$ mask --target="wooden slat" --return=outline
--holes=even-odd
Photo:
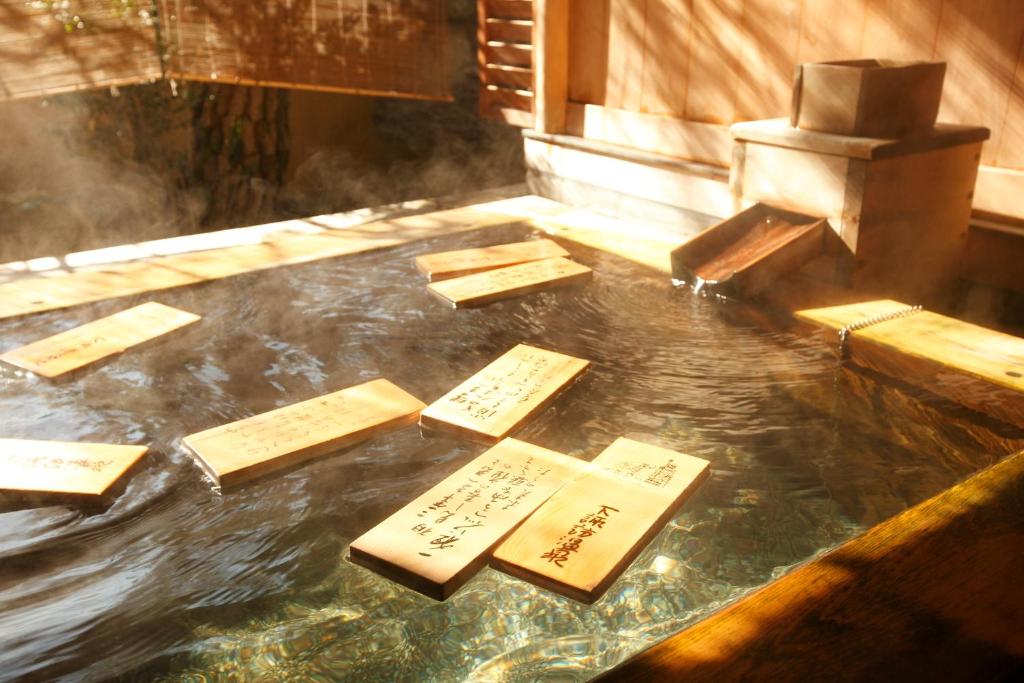
[[[1024,454],[1019,453],[875,527],[863,535],[814,560],[657,645],[597,679],[606,682],[666,683],[679,681],[886,680],[952,681],[1013,680],[1019,673],[1024,650],[1024,635],[1018,625],[1024,620],[1024,573],[1018,560],[1024,553]]]
[[[534,97],[531,92],[523,90],[516,90],[494,86],[486,86],[481,92],[481,108],[493,109],[509,108],[527,112],[533,112]]]
[[[1024,426],[1024,340],[1016,337],[927,311],[922,311],[912,315],[879,323],[851,332],[847,345],[851,359],[856,363],[920,387],[1011,423]],[[845,325],[907,308],[905,304],[890,300],[877,300],[848,305],[797,311],[797,318],[827,328],[837,333]],[[830,335],[830,343],[839,343],[837,335]]]
[[[589,280],[592,274],[591,269],[581,264],[559,257],[555,257],[497,269],[429,284],[429,291],[457,308],[476,306],[507,298],[523,295],[559,286],[565,286]]]
[[[861,44],[867,0],[817,0],[803,3],[801,14],[801,31],[796,63],[831,61],[852,58],[861,54]]]
[[[557,257],[570,257],[569,253],[555,242],[547,239],[542,239],[477,248],[428,254],[417,257],[415,261],[418,270],[426,275],[430,281],[439,281],[531,261]]]
[[[533,52],[533,45],[495,41],[487,41],[484,48],[484,52],[487,63],[499,64],[532,68]]]
[[[914,0],[910,2],[892,2],[888,0],[867,0],[864,25],[859,53],[867,57],[881,57],[898,60],[929,60],[933,58],[941,13],[944,0]]]
[[[422,411],[420,419],[421,427],[449,431],[494,443],[507,436],[542,409],[587,369],[589,361],[520,343]]]
[[[519,20],[487,17],[485,21],[485,39],[494,41],[531,44],[533,39],[533,20]]]
[[[0,438],[0,492],[71,494],[89,498],[102,497],[149,449],[145,446],[141,446],[6,439]]]
[[[685,500],[710,473],[709,461],[620,437],[594,460],[592,465],[557,492],[494,551],[491,564],[501,570],[577,600],[590,603],[600,597],[674,514]]]
[[[482,73],[482,80],[485,85],[491,85],[518,90],[532,91],[533,85],[533,72],[531,68],[503,65],[485,64]]]
[[[31,371],[45,377],[55,377],[125,351],[129,348],[143,343],[200,320],[200,316],[154,302],[144,304],[80,326],[0,355],[0,360]]]
[[[365,440],[376,434],[415,423],[424,404],[387,380],[379,379],[183,437],[183,443],[195,454],[198,463],[217,485],[224,487],[238,484]]]
[[[349,559],[428,596],[441,600],[448,598],[486,563],[488,551],[540,505],[571,476],[579,471],[583,463],[571,457],[514,439],[504,439],[351,543]]]
[[[518,19],[531,19],[533,15],[533,0],[485,0],[485,9],[487,17]]]

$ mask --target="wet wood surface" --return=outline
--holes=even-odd
[[[425,404],[385,379],[378,379],[187,436],[182,441],[196,457],[198,463],[217,485],[224,487],[235,485],[272,472],[368,439],[376,434],[413,424]]]
[[[333,215],[281,222],[279,231],[265,236],[261,242],[196,251],[77,269],[72,272],[21,278],[0,284],[0,319],[59,309],[96,301],[194,284],[264,269],[371,251],[433,236],[510,223],[531,218],[538,197],[523,197],[422,214],[384,219],[367,223],[336,227]],[[321,232],[309,233],[311,227],[327,228]]]
[[[589,361],[520,343],[423,410],[420,416],[420,425],[425,428],[452,432],[487,442],[495,442],[509,435],[531,417],[541,410],[588,368]]]
[[[45,377],[56,377],[116,354],[200,320],[200,316],[155,302],[148,303],[105,317],[13,350],[0,356],[0,360]]]
[[[586,464],[571,457],[514,439],[504,439],[354,541],[350,548],[350,560],[438,600],[446,599],[475,574],[486,563],[488,551]]]
[[[589,279],[592,274],[591,269],[579,263],[558,257],[526,263],[429,284],[428,288],[435,295],[457,308],[481,305],[502,299],[523,295],[558,286],[565,286]]]
[[[637,656],[599,678],[604,681],[636,681],[921,680],[966,681],[1015,679],[1024,669],[1024,570],[1019,559],[1024,556],[1024,453],[1017,454],[893,518]]]
[[[505,572],[580,601],[590,603],[599,598],[710,472],[708,461],[621,437],[599,455],[585,471],[557,492],[493,552],[492,565]]]
[[[414,260],[419,271],[427,276],[430,281],[439,281],[526,262],[558,257],[569,257],[569,253],[552,240],[541,239],[507,244],[422,255]]]
[[[149,451],[146,446],[7,439],[0,439],[0,492],[71,494],[83,497],[101,497],[130,468]]]
[[[1015,425],[1024,426],[1024,339],[1019,338],[928,311],[921,311],[912,315],[882,322],[851,332],[848,342],[849,357],[853,362],[908,382]],[[838,345],[838,332],[845,325],[909,307],[899,302],[890,300],[878,300],[847,305],[797,311],[796,318],[831,329],[837,335],[828,337]]]

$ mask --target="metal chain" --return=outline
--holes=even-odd
[[[910,316],[922,310],[922,306],[915,305],[865,318],[846,325],[839,330],[839,356],[842,361],[848,357],[848,340],[851,333],[879,323]]]

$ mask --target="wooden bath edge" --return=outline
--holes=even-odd
[[[851,680],[1000,680],[1024,672],[1024,491],[1024,454],[1023,450],[895,516],[643,652],[598,677],[600,681]]]

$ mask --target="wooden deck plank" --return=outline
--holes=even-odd
[[[200,316],[155,302],[143,304],[91,322],[10,351],[0,356],[0,360],[49,378],[58,376],[116,354],[200,320]]]
[[[520,343],[423,410],[420,416],[420,425],[426,428],[451,431],[489,442],[495,442],[505,437],[542,409],[587,369],[589,361]]]
[[[586,470],[558,491],[497,548],[492,558],[492,565],[505,572],[580,601],[591,603],[599,598],[710,472],[709,461],[620,437],[596,458]]]
[[[358,538],[350,546],[350,560],[438,600],[446,599],[467,581],[486,563],[487,552],[585,464],[574,458],[514,439],[504,439]]]
[[[414,424],[424,404],[386,379],[378,379],[184,437],[183,442],[196,457],[198,463],[218,486],[232,486],[272,472],[365,440],[376,434]]]

